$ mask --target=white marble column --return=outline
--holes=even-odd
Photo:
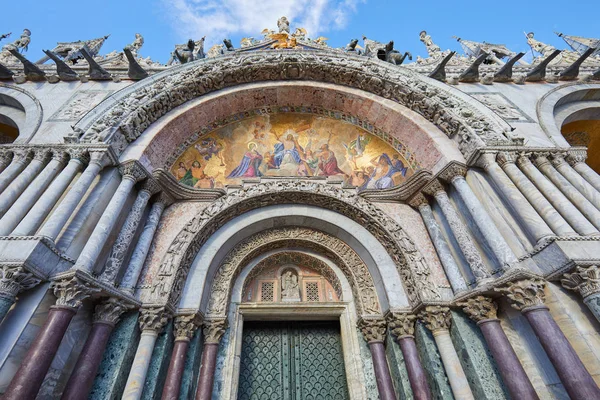
[[[447,277],[455,294],[467,290],[466,283],[446,241],[429,205],[427,199],[422,194],[418,194],[410,203],[412,207],[417,207],[423,219],[424,223],[444,269]]]
[[[419,318],[424,322],[426,326],[432,333],[442,360],[443,365],[455,399],[460,400],[474,399],[474,397],[456,351],[453,345],[449,331],[451,322],[451,318],[449,308],[437,306],[428,306],[419,314]]]
[[[0,151],[0,174],[9,166],[11,162],[13,157],[13,152],[7,149],[6,150]]]
[[[556,153],[551,156],[551,163],[560,174],[572,185],[588,200],[598,209],[600,210],[600,192],[597,190],[584,178],[566,162],[563,154],[559,153]]]
[[[137,162],[129,162],[120,167],[122,178],[120,185],[115,192],[83,249],[82,250],[75,264],[72,268],[81,270],[92,273],[95,264],[101,252],[116,224],[129,195],[137,182],[145,178],[145,174]]]
[[[500,152],[497,156],[497,161],[500,166],[539,214],[555,233],[560,236],[574,236],[578,234],[575,231],[536,187],[521,171],[515,163],[517,158],[516,153]]]
[[[158,308],[142,309],[140,313],[139,321],[141,334],[137,350],[128,377],[122,397],[122,400],[136,400],[140,399],[142,395],[147,374],[153,351],[158,335],[167,323],[170,317],[163,306]]]
[[[10,163],[0,174],[0,193],[2,193],[8,186],[30,162],[33,154],[31,150],[27,149],[14,150],[12,159]]]
[[[496,153],[486,153],[481,155],[478,161],[478,165],[484,169],[497,187],[500,193],[510,204],[515,213],[519,216],[529,234],[538,242],[544,238],[556,236],[550,228],[531,205],[496,162]]]
[[[120,288],[127,293],[133,295],[133,293],[147,256],[156,230],[158,226],[161,216],[165,207],[171,203],[172,199],[163,192],[153,204],[146,221],[143,231],[140,236],[130,259],[129,264],[123,277],[120,284]]]
[[[101,280],[114,284],[121,270],[124,260],[127,251],[132,242],[149,199],[152,195],[161,189],[154,180],[147,180],[139,191],[135,201],[126,219],[112,248],[103,270],[100,276]]]
[[[4,215],[23,192],[32,182],[44,167],[47,163],[50,155],[50,150],[42,149],[44,150],[37,150],[31,162],[27,166],[0,195],[0,216]]]
[[[433,181],[423,190],[427,193],[434,196],[441,209],[460,248],[477,282],[482,283],[484,279],[490,278],[490,274],[483,262],[478,250],[467,228],[462,221],[454,207],[451,203],[441,183],[437,181]]]
[[[517,160],[517,164],[520,169],[535,185],[572,227],[581,235],[597,235],[599,232],[563,194],[559,191],[556,188],[532,163],[526,154],[520,154]]]
[[[0,236],[4,236],[9,235],[19,222],[24,217],[61,170],[64,168],[67,158],[67,154],[61,151],[55,151],[51,160],[33,181],[23,192],[0,220]]]
[[[574,150],[569,152],[568,156],[566,157],[566,161],[590,183],[596,190],[600,191],[600,176],[590,167],[585,162],[587,155],[586,150]]]
[[[90,151],[90,163],[68,192],[41,229],[39,235],[48,237],[55,241],[56,239],[82,199],[94,180],[107,163],[108,159],[106,151]]]
[[[33,236],[74,178],[81,170],[87,161],[87,151],[78,149],[75,150],[67,150],[71,158],[64,169],[60,173],[52,182],[48,188],[12,232],[12,235],[19,236]]]

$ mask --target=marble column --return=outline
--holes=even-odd
[[[201,323],[201,319],[197,313],[190,315],[180,315],[175,318],[175,341],[165,382],[162,393],[162,400],[175,400],[179,399],[181,384],[186,362],[186,356],[190,342]]]
[[[440,178],[449,182],[454,186],[482,235],[485,240],[494,254],[497,260],[505,270],[518,261],[515,255],[489,215],[483,205],[472,190],[465,178],[467,171],[465,167],[454,164],[449,168],[445,169],[440,176]]]
[[[23,170],[31,161],[33,154],[30,149],[20,149],[14,151],[12,159],[10,163],[0,174],[0,193],[2,193],[10,184]],[[3,163],[6,161],[3,159]]]
[[[103,248],[116,225],[122,210],[135,184],[139,181],[145,178],[145,174],[139,165],[135,162],[130,162],[121,166],[122,180],[85,245],[80,254],[75,264],[72,268],[82,270],[91,274],[95,264]]]
[[[566,289],[576,291],[582,296],[583,301],[600,323],[600,270],[598,266],[593,265],[586,267],[577,267],[573,272],[564,274],[561,283]]]
[[[492,180],[502,196],[509,202],[515,213],[519,216],[527,231],[536,242],[548,237],[554,237],[554,233],[510,179],[496,162],[496,153],[483,153],[477,161],[478,166],[482,167]]]
[[[8,186],[0,195],[0,216],[3,216],[10,208],[23,192],[27,188],[43,169],[47,163],[51,152],[47,150],[37,150],[31,162],[27,166]]]
[[[380,400],[394,400],[396,397],[389,368],[386,357],[384,344],[386,337],[387,325],[385,319],[360,319],[358,325],[364,337],[367,342],[372,356],[374,371]]]
[[[66,166],[52,182],[48,188],[37,201],[25,217],[21,220],[11,234],[17,236],[29,236],[34,235],[39,227],[73,180],[76,175],[82,170],[84,164],[88,162],[87,151],[80,149],[72,149],[68,151],[70,159]]]
[[[513,399],[534,400],[540,400],[505,333],[497,316],[497,305],[492,299],[482,296],[475,296],[457,304],[464,309],[463,310],[471,319],[475,321],[481,330],[489,349],[493,356],[505,384],[510,394]]]
[[[3,400],[34,400],[48,371],[71,320],[84,300],[99,290],[91,287],[77,278],[73,277],[52,283],[57,300],[55,305],[51,307],[47,319],[26,354],[4,395]]]
[[[455,349],[452,342],[449,330],[450,329],[451,319],[449,308],[438,306],[428,306],[419,314],[419,318],[424,322],[426,326],[432,333],[440,354],[453,394],[456,399],[474,399],[471,389]]]
[[[584,178],[568,164],[564,157],[564,154],[560,153],[555,153],[551,155],[551,162],[555,169],[574,187],[590,202],[598,209],[600,210],[600,192],[596,189]]]
[[[22,291],[30,289],[38,285],[42,281],[29,272],[21,265],[8,265],[0,265],[0,322],[2,321],[15,301],[18,294]]]
[[[109,162],[107,151],[90,151],[90,161],[87,167],[74,184],[39,231],[39,235],[55,240],[58,236],[71,216],[99,173]]]
[[[141,334],[137,349],[123,393],[122,399],[127,400],[138,400],[142,397],[145,382],[155,343],[158,335],[170,319],[170,316],[164,307],[152,307],[154,308],[142,309],[139,319]]]
[[[127,251],[132,242],[140,222],[149,199],[153,194],[157,193],[160,189],[158,185],[153,179],[149,179],[144,183],[139,191],[132,207],[130,210],[126,219],[112,248],[100,277],[101,280],[114,284],[122,268]]]
[[[441,209],[460,248],[467,261],[472,272],[477,282],[481,284],[485,280],[490,278],[490,274],[483,262],[478,250],[467,228],[463,223],[453,205],[452,205],[444,188],[439,181],[435,180],[425,187],[424,191],[429,194],[434,196]]]
[[[200,370],[195,400],[208,400],[212,399],[212,395],[218,350],[220,341],[226,330],[227,324],[227,319],[220,319],[216,320],[205,321],[203,325],[204,343]]]
[[[1,151],[0,152],[0,176],[3,171],[9,166],[11,162],[13,157],[13,153],[10,150],[6,149]]]
[[[586,150],[571,150],[565,160],[597,190],[600,191],[600,176],[590,167],[585,162],[587,155]]]
[[[465,281],[437,222],[434,216],[431,208],[426,198],[421,194],[419,194],[411,200],[410,205],[414,207],[418,208],[430,237],[435,248],[454,293],[458,293],[467,290]]]
[[[87,398],[92,387],[99,366],[102,360],[105,349],[111,333],[121,316],[129,307],[119,299],[115,298],[109,298],[95,307],[92,327],[65,388],[61,399],[77,400]]]
[[[415,341],[415,324],[417,317],[414,315],[406,313],[391,313],[388,317],[388,328],[393,335],[400,346],[406,366],[413,397],[417,400],[430,400],[432,397],[427,381],[425,371],[418,356],[418,352]]]
[[[538,279],[526,279],[515,282],[510,282],[505,286],[494,289],[505,295],[510,301],[512,306],[524,314],[552,363],[569,396],[574,399],[600,399],[600,390],[571,345],[550,314],[548,307],[544,305],[545,297],[545,281]]]
[[[134,249],[124,276],[121,281],[119,288],[129,294],[133,294],[140,274],[147,256],[156,230],[162,214],[166,206],[172,203],[172,198],[165,193],[161,193],[153,204],[147,218],[146,223]]]

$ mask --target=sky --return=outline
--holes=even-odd
[[[165,63],[175,44],[206,36],[205,50],[229,37],[237,48],[242,37],[261,38],[260,32],[265,28],[276,29],[277,18],[286,15],[291,22],[291,28],[304,27],[312,38],[323,36],[329,39],[328,44],[333,47],[343,47],[353,38],[361,39],[363,35],[382,42],[394,40],[396,50],[411,52],[413,56],[428,56],[424,46],[419,40],[419,31],[426,30],[441,48],[463,51],[453,35],[465,39],[505,45],[514,52],[530,51],[523,32],[535,32],[536,39],[563,49],[568,47],[554,32],[600,39],[600,0],[520,0],[484,1],[448,0],[444,1],[318,0],[123,0],[84,1],[61,0],[34,0],[30,2],[5,1],[0,10],[0,34],[12,32],[12,36],[0,42],[3,45],[18,38],[25,27],[32,31],[32,40],[26,57],[34,62],[43,56],[42,49],[51,49],[59,42],[86,40],[110,34],[100,54],[120,49],[134,40],[135,33],[141,33],[146,41],[140,55]]]

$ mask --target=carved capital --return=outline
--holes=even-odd
[[[391,333],[398,339],[407,336],[414,336],[415,329],[416,315],[411,314],[407,313],[393,313],[388,316],[388,328]]]
[[[589,296],[600,292],[600,268],[595,265],[587,267],[577,267],[575,272],[564,274],[561,282],[564,287],[569,290],[578,291],[583,298],[585,298]]]
[[[564,154],[560,153],[553,153],[551,156],[551,162],[553,166],[558,167],[566,163],[564,156]]]
[[[33,160],[36,160],[44,163],[47,162],[50,157],[52,153],[53,152],[49,149],[43,148],[45,149],[37,149],[34,151]]]
[[[28,271],[22,266],[1,265],[0,268],[0,297],[5,297],[11,299],[13,299],[22,291],[30,289],[38,285],[41,281]]]
[[[13,158],[13,154],[11,151],[5,150],[0,150],[0,165],[9,165]]]
[[[496,153],[493,153],[487,152],[482,154],[481,154],[477,160],[476,165],[481,168],[485,170],[489,169],[492,165],[496,163]]]
[[[510,282],[505,286],[493,289],[507,296],[514,308],[521,311],[530,307],[540,306],[544,305],[545,297],[544,289],[546,282],[540,279],[527,279],[514,282]]]
[[[227,327],[227,319],[221,319],[217,320],[204,321],[203,328],[204,342],[206,344],[218,344],[225,332]]]
[[[124,180],[125,179],[130,179],[134,181],[134,182],[138,182],[146,178],[146,174],[143,168],[139,164],[138,162],[134,161],[129,161],[119,166],[119,169]]]
[[[108,299],[103,301],[95,307],[95,311],[93,317],[93,323],[102,323],[109,324],[113,326],[117,324],[122,314],[132,308],[132,306],[123,302],[122,300],[112,297]]]
[[[477,296],[468,299],[464,301],[457,303],[470,318],[476,322],[480,322],[486,320],[497,319],[497,306],[495,302],[491,299],[487,297],[481,296]]]
[[[141,331],[152,331],[156,333],[160,333],[169,320],[171,316],[165,307],[152,307],[141,309],[139,319],[139,325]]]
[[[71,159],[76,159],[80,161],[81,163],[86,164],[90,162],[90,154],[86,149],[82,148],[71,148],[66,150],[66,151],[69,155]]]
[[[155,202],[163,204],[164,209],[165,208],[172,204],[174,201],[173,197],[163,191],[156,197]]]
[[[568,156],[567,154],[566,160],[570,165],[574,167],[577,164],[581,163],[585,163],[585,162],[587,158],[587,150],[573,150],[569,151]]]
[[[438,177],[443,180],[448,182],[452,182],[456,179],[466,176],[467,168],[463,165],[453,163],[447,167],[440,173]]]
[[[75,309],[81,307],[83,301],[99,291],[101,289],[93,287],[88,283],[76,277],[69,278],[52,282],[51,286],[57,299],[56,304],[58,306],[69,307]]]
[[[202,323],[202,318],[197,314],[192,314],[190,315],[180,315],[175,317],[174,325],[175,331],[175,341],[190,341],[196,331]]]
[[[385,320],[376,318],[377,319],[359,319],[358,326],[362,333],[365,339],[368,343],[377,342],[384,342],[386,337],[387,325]]]
[[[548,158],[549,154],[550,153],[537,153],[533,154],[533,161],[534,165],[540,169],[545,166],[550,164],[550,162]]]
[[[502,167],[509,163],[515,163],[517,159],[517,157],[516,153],[512,152],[502,151],[504,152],[499,152],[496,156],[496,160],[498,164]]]
[[[530,165],[532,165],[530,157],[531,157],[531,153],[525,152],[519,152],[518,154],[516,164],[521,168]]]
[[[441,193],[445,193],[445,189],[442,183],[437,179],[434,179],[428,183],[423,189],[423,192],[430,195],[435,196]]]
[[[445,330],[449,330],[451,325],[451,319],[450,310],[448,307],[436,306],[427,306],[424,310],[419,313],[419,318],[426,326],[430,331],[434,333],[437,331]]]
[[[106,166],[110,165],[111,161],[107,150],[101,149],[93,149],[89,150],[89,155],[90,159],[89,163],[93,163],[98,165],[102,168],[106,167]]]
[[[141,191],[145,191],[149,193],[151,195],[153,195],[161,191],[162,189],[156,180],[152,179],[147,179],[143,184],[140,190]]]
[[[17,149],[13,151],[13,160],[23,162],[28,162],[32,159],[33,155],[33,152],[29,149]]]
[[[65,164],[67,162],[69,158],[69,154],[66,152],[62,150],[54,150],[52,153],[52,159],[57,161],[61,164]]]
[[[413,197],[409,202],[409,205],[417,209],[423,206],[428,206],[429,204],[426,198],[422,193],[419,193]]]

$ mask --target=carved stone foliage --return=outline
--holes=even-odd
[[[577,267],[575,272],[565,274],[561,280],[562,285],[567,289],[577,291],[585,298],[593,294],[600,292],[600,270],[598,266],[594,265],[587,267]]]
[[[580,163],[584,163],[587,158],[587,151],[584,149],[580,150],[574,150],[570,151],[566,158],[566,160],[571,166],[575,166],[575,165]]]
[[[210,300],[207,312],[207,317],[225,317],[232,288],[239,273],[245,265],[260,254],[280,248],[301,247],[317,251],[331,260],[340,268],[350,282],[355,300],[358,314],[375,315],[381,315],[379,303],[373,280],[367,267],[357,254],[346,244],[337,238],[322,232],[311,229],[298,227],[287,227],[260,232],[240,243],[228,254],[215,275],[212,286]],[[326,270],[330,269],[325,263]]]
[[[190,314],[188,315],[180,315],[176,316],[174,323],[175,335],[175,340],[182,341],[190,341],[196,331],[201,324],[202,320],[198,314]]]
[[[146,174],[144,170],[138,163],[134,161],[130,161],[120,165],[119,169],[124,179],[127,178],[131,179],[135,182],[138,182],[146,178]]]
[[[19,292],[30,289],[38,285],[41,281],[20,265],[0,265],[0,297],[6,297],[13,299],[17,296]]]
[[[509,282],[506,286],[493,289],[507,296],[511,303],[512,307],[520,311],[527,308],[544,305],[545,295],[544,291],[546,282],[540,279],[527,279],[514,282]]]
[[[424,310],[420,312],[419,317],[431,332],[435,332],[441,330],[446,330],[450,329],[451,323],[451,318],[450,311],[448,307],[436,306],[427,306]]]
[[[218,319],[216,320],[209,320],[204,322],[203,334],[204,336],[204,344],[218,344],[226,330],[227,326],[227,319]]]
[[[363,319],[359,319],[358,326],[362,333],[365,339],[368,343],[375,342],[384,342],[386,337],[387,325],[385,319]]]
[[[305,204],[333,210],[352,219],[370,231],[382,244],[395,263],[404,283],[409,301],[414,304],[423,299],[440,300],[441,296],[432,279],[430,270],[423,257],[412,240],[400,226],[375,205],[357,195],[356,191],[339,189],[330,185],[308,181],[277,181],[257,184],[231,193],[218,199],[187,223],[169,246],[156,275],[152,291],[156,301],[177,304],[191,264],[202,245],[218,229],[234,217],[254,209],[276,204]]]
[[[441,179],[448,182],[452,182],[454,179],[466,176],[467,170],[466,166],[464,165],[453,162],[447,166],[444,170],[440,172],[439,177]]]
[[[170,313],[167,311],[165,307],[150,307],[141,309],[139,319],[139,325],[141,331],[153,331],[159,333],[164,327],[167,323],[171,317]]]
[[[51,284],[51,289],[53,289],[54,293],[57,298],[56,305],[66,307],[77,309],[81,306],[83,301],[98,292],[100,292],[99,288],[92,287],[88,282],[85,282],[76,277],[72,277],[65,279],[56,281]]]
[[[465,156],[484,143],[503,144],[512,144],[509,125],[484,106],[469,100],[468,96],[431,80],[425,79],[417,73],[404,68],[399,68],[380,61],[342,54],[297,52],[292,50],[286,53],[256,52],[209,59],[190,63],[150,82],[142,81],[116,96],[113,104],[100,104],[97,115],[83,120],[76,129],[84,132],[83,140],[94,142],[111,141],[119,127],[128,142],[135,140],[152,123],[174,108],[190,100],[211,92],[240,84],[263,81],[286,80],[305,80],[331,83],[358,88],[396,102],[419,113],[436,125],[449,136],[459,135],[460,146]]]
[[[131,305],[125,303],[121,300],[116,298],[110,298],[102,302],[96,306],[93,318],[94,323],[106,323],[114,326],[117,324],[122,314],[132,308]]]
[[[404,336],[414,336],[415,328],[415,323],[417,319],[415,315],[407,313],[394,313],[388,315],[388,328],[391,333],[398,339]]]
[[[483,296],[477,296],[468,299],[464,301],[457,304],[458,306],[462,307],[463,311],[474,321],[479,322],[484,320],[497,319],[497,306],[495,302],[491,299]]]

